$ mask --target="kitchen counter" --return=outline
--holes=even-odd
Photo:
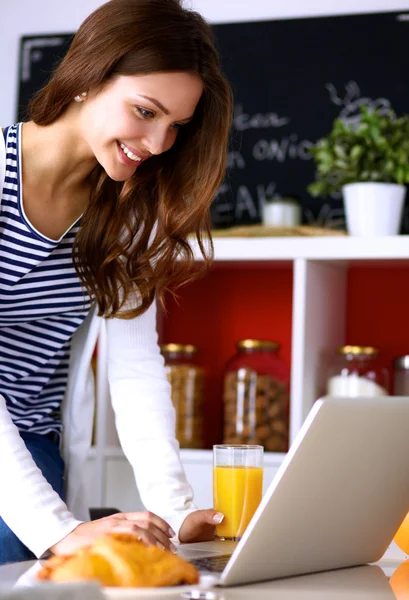
[[[379,563],[289,578],[249,585],[226,588],[211,587],[208,583],[202,590],[208,593],[202,597],[206,600],[254,600],[255,596],[259,600],[378,600],[402,600],[409,597],[409,561],[404,561],[404,567],[400,569],[400,573],[406,572],[407,585],[400,583],[394,594],[388,578],[403,564],[402,560],[383,558]],[[34,580],[34,575],[39,566],[38,560],[24,563],[14,563],[0,567],[0,599],[8,597],[3,595],[6,584],[16,594],[19,590],[18,600],[25,598],[30,599],[33,589],[30,585]],[[117,590],[104,596],[110,600],[130,600],[142,598],[157,598],[170,599],[181,598],[181,590],[157,589],[153,591],[145,590]],[[75,593],[63,598],[91,598],[86,589],[78,587]],[[57,586],[47,584],[48,589],[47,598],[57,598]],[[199,598],[197,591],[193,598]],[[16,588],[16,582],[20,582]]]

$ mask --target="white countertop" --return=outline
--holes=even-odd
[[[295,577],[256,584],[227,588],[210,588],[206,584],[206,590],[213,593],[208,600],[254,600],[255,596],[260,600],[333,600],[393,600],[400,597],[394,595],[388,579],[404,560],[404,555],[398,556],[396,552],[387,554],[376,564]],[[47,584],[47,594],[33,595],[33,589],[30,585],[39,566],[39,561],[24,562],[0,566],[0,599],[6,598],[34,600],[47,598],[60,599],[83,598],[87,600],[96,600],[99,595],[98,590],[87,588],[76,586],[75,594],[63,595],[61,585]],[[144,589],[124,590],[118,589],[112,592],[106,592],[101,597],[110,600],[137,600],[141,598],[170,599],[181,598],[181,589],[170,590],[158,588],[152,591]],[[406,593],[409,595],[409,574],[408,577],[408,589]],[[6,585],[9,591],[5,593]],[[10,588],[13,588],[10,596]],[[14,587],[18,581],[18,586]]]

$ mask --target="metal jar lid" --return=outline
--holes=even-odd
[[[244,339],[237,342],[236,345],[238,349],[259,349],[272,350],[276,350],[280,348],[280,344],[277,342],[269,340],[249,339]]]
[[[343,355],[364,356],[373,356],[377,355],[379,351],[375,348],[370,346],[345,345],[338,348],[338,352]]]
[[[190,344],[170,343],[162,344],[160,347],[161,352],[166,354],[171,353],[195,354],[198,350],[196,346]]]
[[[396,369],[400,369],[404,370],[408,369],[409,371],[409,355],[403,355],[405,356],[398,357],[394,359],[393,364],[395,368]]]

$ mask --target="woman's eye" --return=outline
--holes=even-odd
[[[154,115],[153,111],[140,107],[136,106],[135,108],[138,114],[144,119],[149,119],[154,117]]]
[[[173,125],[172,123],[172,128],[178,130],[182,129],[187,123],[174,123]]]

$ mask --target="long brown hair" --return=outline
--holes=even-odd
[[[206,270],[213,256],[209,222],[209,207],[224,174],[232,109],[231,89],[220,71],[219,59],[210,27],[200,15],[183,7],[179,0],[111,0],[92,13],[79,28],[64,59],[54,72],[46,86],[35,96],[30,105],[30,116],[37,125],[46,126],[60,117],[77,94],[94,86],[100,86],[116,75],[139,75],[157,72],[175,72],[186,71],[198,74],[204,83],[204,91],[196,109],[193,120],[180,131],[173,147],[162,155],[154,156],[139,166],[133,177],[122,184],[111,180],[99,165],[93,173],[93,191],[74,244],[73,257],[76,269],[88,293],[96,299],[100,316],[130,318],[143,313],[151,304],[156,295],[162,301],[165,292],[197,276],[189,235],[196,241],[203,258],[202,270]],[[140,302],[130,309],[125,305],[135,292]]]

